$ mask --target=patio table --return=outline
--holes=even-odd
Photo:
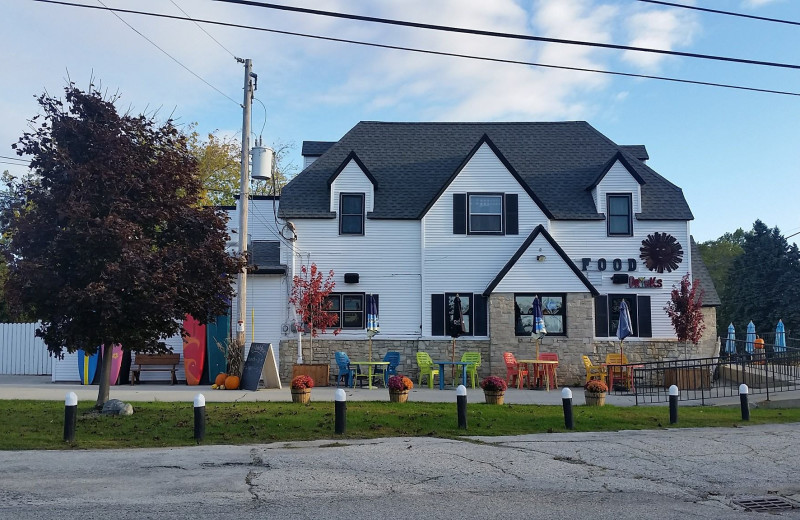
[[[644,365],[640,364],[627,364],[601,363],[602,366],[607,368],[609,390],[614,390],[614,382],[615,378],[619,379],[627,388],[630,392],[634,392],[634,369],[639,368],[644,368]]]
[[[465,383],[467,376],[467,366],[473,364],[472,362],[460,361],[433,361],[433,363],[439,366],[439,389],[443,390],[445,385],[444,382],[444,367],[448,365],[454,366],[460,366],[462,371],[462,377],[461,381]]]
[[[547,392],[550,388],[550,379],[551,367],[552,369],[554,387],[556,383],[556,378],[555,368],[558,366],[559,362],[554,360],[530,359],[518,359],[517,361],[518,365],[532,365],[532,368],[537,368],[537,365],[541,371],[542,370],[545,376],[545,386]],[[531,389],[531,381],[530,383],[531,371],[529,367],[527,376],[528,382],[528,388]],[[521,379],[518,377],[518,389],[522,388]]]
[[[368,388],[371,389],[377,388],[377,386],[373,386],[373,377],[375,377],[374,370],[375,367],[378,366],[388,367],[389,363],[388,361],[351,361],[350,364],[352,365],[367,366]],[[354,383],[355,385],[355,378]]]

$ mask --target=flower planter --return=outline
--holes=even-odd
[[[498,391],[484,390],[485,400],[486,404],[497,404],[502,405],[504,402],[504,391]]]
[[[311,392],[311,388],[300,389],[296,389],[292,388],[291,391],[292,398],[292,402],[300,403],[304,404],[310,401]]]
[[[585,391],[585,401],[586,405],[591,406],[604,406],[607,392],[593,392]]]
[[[409,391],[405,390],[406,391],[390,391],[389,394],[390,398],[390,402],[397,402],[402,403],[407,402]]]

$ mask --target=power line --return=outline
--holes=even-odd
[[[212,0],[212,1],[257,7],[352,20],[440,31],[495,37],[500,38],[594,47],[610,49],[651,53],[718,61],[724,61],[738,63],[800,70],[800,65],[703,54],[648,48],[575,40],[544,37],[512,33],[499,32],[413,22],[311,9],[245,0]]]
[[[15,157],[9,156],[0,155],[0,158],[5,159],[16,161],[20,161],[24,163],[25,163],[29,162],[27,160]]]
[[[187,71],[217,92],[234,103],[239,107],[240,104],[193,71],[146,36],[131,25],[117,14],[115,9],[110,8],[103,3],[102,0],[96,0],[102,5],[104,9],[110,12],[132,30],[138,34],[175,62]],[[95,7],[93,6],[84,6],[87,7]]]
[[[13,162],[7,161],[0,161],[0,164],[4,164],[16,166],[27,166],[26,164],[22,163]]]
[[[209,33],[199,24],[185,11],[173,0],[170,0],[172,4],[186,16],[193,21],[195,25],[215,42],[224,50],[234,58],[235,60],[239,61],[242,59],[236,56]]]
[[[675,3],[657,0],[639,0],[637,1],[648,3],[662,5],[672,7],[688,9],[711,13],[751,19],[800,26],[800,22],[793,21],[789,20],[772,18],[746,14],[742,13],[713,9]]]
[[[108,8],[108,10],[125,13],[187,21],[191,21],[285,35],[372,47],[434,55],[500,63],[518,65],[593,73],[642,79],[649,79],[679,83],[732,89],[763,93],[794,96],[800,96],[799,92],[784,91],[751,87],[721,83],[692,80],[662,76],[628,73],[604,70],[583,68],[487,57],[391,45],[300,33],[218,21],[201,19],[192,20],[178,16],[115,8]],[[93,9],[102,9],[99,7],[73,3],[60,0],[33,0],[37,2]]]

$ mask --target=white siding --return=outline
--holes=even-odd
[[[590,292],[587,287],[564,261],[550,244],[543,236],[539,235],[492,292],[502,293],[525,292],[566,292],[573,293]],[[539,254],[545,257],[544,261],[537,261]]]
[[[278,350],[282,333],[282,326],[292,322],[288,307],[287,288],[288,279],[281,275],[249,275],[247,281],[247,292],[245,326],[245,357],[249,352],[251,342],[262,343],[272,343],[276,358],[276,362],[279,362]],[[238,299],[234,298],[232,304],[233,313],[232,322],[232,337],[236,336],[236,324],[238,317]]]
[[[634,214],[641,213],[641,187],[637,181],[623,165],[618,160],[611,168],[595,188],[592,193],[597,209],[598,213],[606,214],[606,195],[610,193],[616,194],[623,193],[632,193],[632,206]]]
[[[52,368],[52,359],[43,341],[35,336],[36,323],[0,323],[0,374],[9,375],[42,375],[51,374]]]
[[[319,158],[318,156],[303,156],[303,170],[304,170]]]
[[[424,285],[422,293],[423,319],[423,334],[428,337],[431,333],[430,314],[430,295],[448,292],[463,292],[482,293],[530,234],[537,225],[541,224],[549,228],[548,219],[488,146],[484,144],[430,209],[421,222],[424,230],[422,256],[424,268]],[[519,202],[519,235],[453,235],[453,194],[470,192],[517,193]]]
[[[331,194],[330,207],[331,211],[338,213],[340,193],[365,193],[365,211],[368,213],[373,211],[374,203],[374,187],[369,179],[354,160],[351,160],[339,174],[331,185],[330,190]]]
[[[601,294],[639,294],[651,297],[652,334],[654,338],[673,338],[675,334],[670,321],[663,309],[670,297],[671,288],[688,272],[691,260],[687,221],[642,221],[634,219],[634,237],[607,237],[605,221],[553,221],[551,234],[577,266],[582,270],[582,258],[591,258],[591,262],[584,274]],[[648,270],[639,256],[642,239],[656,231],[672,234],[682,246],[684,253],[683,261],[675,272],[659,274]],[[627,284],[613,284],[611,280],[614,273],[612,261],[618,258],[623,262],[621,273],[636,277],[659,278],[663,280],[662,289],[628,288]],[[627,259],[635,259],[637,266],[635,272],[628,272]],[[599,271],[597,261],[600,257],[607,260],[606,271]]]
[[[419,335],[420,319],[420,221],[398,221],[372,220],[368,218],[365,223],[365,236],[339,236],[338,231],[338,219],[293,219],[299,237],[295,244],[297,272],[304,265],[314,264],[326,274],[332,268],[336,285],[333,292],[360,292],[379,295],[381,338],[400,338]],[[337,338],[366,338],[366,330],[352,331],[343,330]],[[344,273],[358,273],[360,278],[358,284],[344,284]]]

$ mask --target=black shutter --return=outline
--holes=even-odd
[[[518,194],[505,194],[505,235],[519,235],[518,214]]]
[[[650,296],[638,296],[637,299],[639,332],[639,337],[652,337],[651,308]]]
[[[431,294],[431,336],[445,336],[445,299],[444,294]]]
[[[628,302],[631,320],[632,322],[632,336],[638,337],[640,336],[638,322],[638,302],[635,295],[631,295],[631,297],[626,299]]]
[[[605,295],[600,295],[595,298],[595,337],[609,337],[608,318],[608,297]]]
[[[480,294],[473,294],[473,318],[474,322],[473,331],[474,336],[488,336],[487,303],[488,299]]]
[[[453,194],[453,234],[467,234],[466,225],[467,219],[466,198],[466,194]]]

